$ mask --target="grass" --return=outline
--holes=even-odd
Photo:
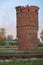
[[[11,50],[7,49],[9,50],[5,49],[0,49],[0,53],[15,53],[19,51],[16,50]]]
[[[43,49],[38,49],[30,51],[30,53],[41,53],[39,54],[43,53]]]
[[[6,46],[0,46],[0,48],[6,48]],[[13,48],[13,45],[10,45],[9,48]]]
[[[35,53],[36,54],[37,53],[41,53],[39,54],[43,53],[43,49],[39,49],[28,51],[22,51],[15,49],[9,49],[5,48],[7,49],[0,49],[0,53],[32,53],[30,54]]]
[[[18,60],[14,60],[10,62],[0,62],[0,65],[43,65],[43,60],[28,60],[26,61],[22,60],[16,61]]]

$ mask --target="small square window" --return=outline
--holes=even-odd
[[[22,12],[21,8],[19,11],[20,12]]]
[[[29,13],[29,8],[28,11]]]
[[[22,10],[19,11],[22,12]]]

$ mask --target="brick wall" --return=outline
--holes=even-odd
[[[37,38],[38,26],[38,9],[40,9],[36,6],[24,6],[26,7],[22,6],[23,7],[19,6],[17,7],[16,8],[17,23],[17,36],[19,45],[18,48],[20,50],[31,50],[37,48],[37,40],[36,42]]]

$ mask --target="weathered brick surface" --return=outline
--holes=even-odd
[[[19,46],[18,48],[21,50],[28,50],[35,49],[37,46],[37,40],[36,42],[37,38],[38,26],[38,9],[40,9],[36,6],[28,6],[24,7],[18,6],[20,7],[16,7],[16,11],[17,19],[17,35]]]

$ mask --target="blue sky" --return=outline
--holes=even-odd
[[[37,35],[39,35],[43,27],[43,0],[0,0],[0,27],[4,27],[6,30],[7,34],[10,34],[14,36],[15,39],[16,35],[16,12],[15,7],[18,6],[23,6],[30,5],[28,6],[34,5],[39,7],[39,16],[38,14],[39,18],[38,16],[39,20],[39,34]]]

